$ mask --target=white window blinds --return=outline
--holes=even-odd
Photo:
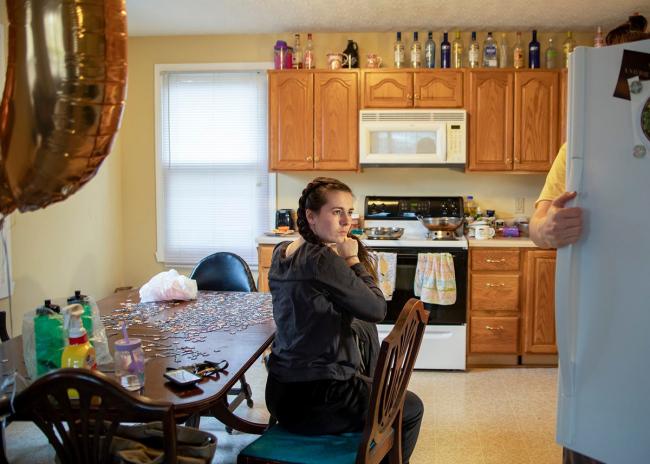
[[[168,263],[192,265],[205,256],[218,251],[235,252],[255,268],[257,262],[255,237],[271,227],[276,188],[267,168],[267,92],[265,73],[261,71],[178,72],[162,71],[159,77],[160,81],[157,209],[158,227],[158,260]]]

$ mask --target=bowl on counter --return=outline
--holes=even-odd
[[[394,240],[398,239],[402,236],[404,232],[404,228],[398,227],[371,227],[369,228],[364,228],[363,231],[368,239],[383,240]]]

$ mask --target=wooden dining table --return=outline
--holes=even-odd
[[[105,325],[111,355],[115,340],[122,338],[121,321],[127,321],[129,337],[142,339],[146,359],[144,389],[138,393],[155,401],[164,401],[172,403],[179,421],[211,414],[227,426],[243,432],[261,434],[268,425],[251,422],[235,415],[228,408],[227,394],[271,343],[275,334],[270,293],[218,292],[200,291],[196,300],[175,302],[141,303],[137,289],[114,294],[97,302]],[[207,360],[217,362],[227,360],[228,366],[225,370],[204,378],[194,386],[181,388],[166,379],[163,375],[169,368],[187,367]],[[22,337],[15,337],[0,345],[0,376],[15,371],[23,376],[27,375],[23,359]],[[111,365],[99,365],[99,369],[114,375]],[[6,397],[0,404],[0,412],[8,407]]]

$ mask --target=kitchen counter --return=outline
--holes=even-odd
[[[501,237],[492,239],[478,240],[468,237],[469,247],[503,247],[526,248],[534,248],[537,246],[527,237],[508,237],[506,238]],[[263,245],[274,245],[286,241],[292,241],[298,238],[298,234],[277,237],[261,236],[256,237],[256,243]],[[363,244],[369,244],[374,247],[381,246],[405,246],[404,242],[399,240],[379,241],[373,240],[371,241],[363,240]],[[430,242],[426,241],[410,241],[409,246],[425,246]]]
[[[500,237],[496,238],[478,240],[474,238],[468,238],[470,248],[475,247],[492,247],[490,248],[503,247],[528,248],[535,248],[536,246],[530,238],[526,237]]]

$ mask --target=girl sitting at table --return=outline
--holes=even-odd
[[[269,273],[269,284],[272,295],[274,318],[277,329],[268,365],[269,371],[266,389],[266,403],[270,412],[282,426],[293,433],[307,435],[336,434],[362,430],[367,414],[370,398],[370,388],[368,376],[372,376],[377,361],[379,342],[375,323],[384,319],[386,312],[386,301],[378,286],[373,264],[363,244],[350,234],[353,196],[349,187],[336,179],[319,177],[308,184],[300,196],[297,223],[300,237],[292,242],[283,242],[275,248]],[[423,412],[422,402],[414,393],[406,392],[402,428],[403,462],[407,463],[416,443]]]

